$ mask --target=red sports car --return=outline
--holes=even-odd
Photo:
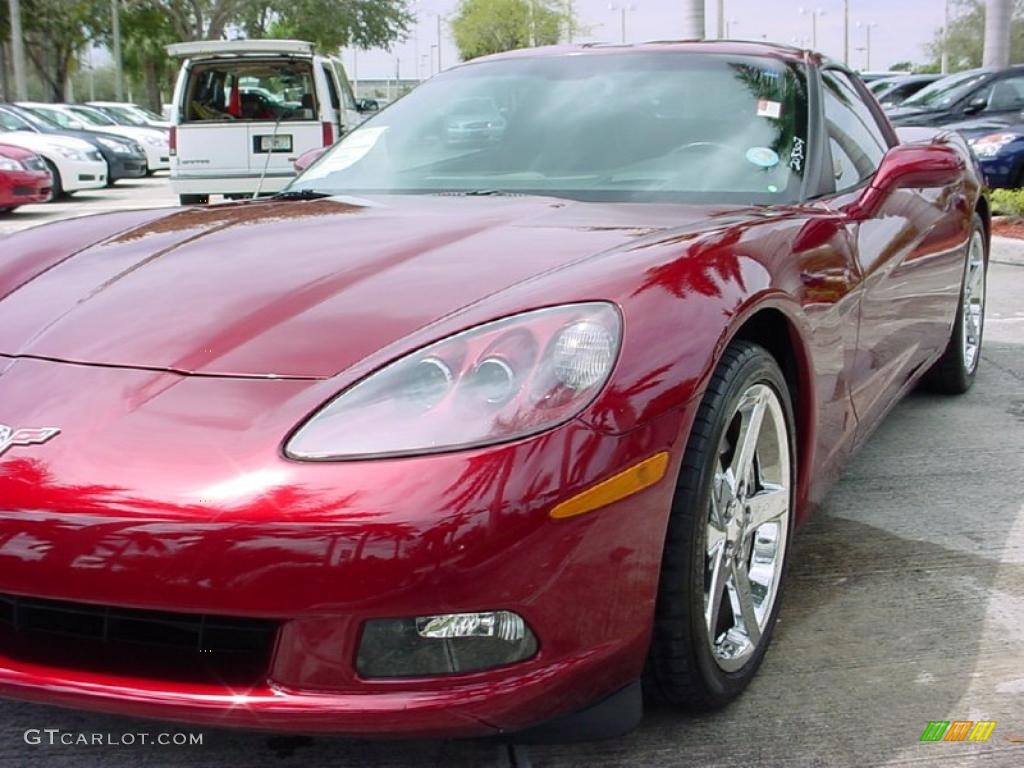
[[[0,144],[0,213],[8,212],[22,205],[49,201],[52,195],[52,178],[43,159],[32,152],[12,145]]]
[[[473,61],[432,79],[350,134],[275,199],[201,208],[122,212],[51,225],[5,239],[0,264],[0,442],[0,694],[29,700],[197,723],[365,736],[512,735],[523,740],[620,734],[641,716],[641,691],[698,711],[723,706],[745,689],[763,659],[776,621],[793,533],[890,408],[919,381],[951,395],[968,389],[979,366],[990,214],[972,155],[956,134],[927,130],[899,138],[855,74],[812,53],[771,45],[708,42],[530,50]],[[502,116],[501,133],[453,144],[445,139],[446,115],[469,99],[488,99]]]

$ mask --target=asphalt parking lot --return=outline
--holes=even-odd
[[[651,709],[639,730],[613,742],[531,748],[532,765],[554,768],[618,766],[799,766],[1024,765],[1024,341],[1024,267],[997,262],[990,270],[987,338],[977,385],[967,396],[951,399],[916,392],[896,408],[797,538],[781,618],[763,668],[746,695],[730,708],[711,716],[691,718],[663,709]],[[477,742],[365,742],[198,729],[7,702],[0,704],[0,766],[142,767],[151,766],[323,766],[468,768],[496,764],[496,748]],[[122,208],[175,204],[163,178],[118,184],[113,190],[79,194],[70,202],[27,208],[0,219],[0,235],[52,219]],[[25,730],[50,728],[77,734],[203,732],[202,746],[55,746],[26,744]],[[993,720],[998,723],[987,743],[919,742],[923,729],[931,720]]]

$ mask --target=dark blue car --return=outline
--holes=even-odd
[[[957,131],[967,138],[978,159],[988,184],[993,188],[1024,188],[1024,114],[1018,112],[1013,115],[966,121],[945,126]]]

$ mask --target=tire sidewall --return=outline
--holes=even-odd
[[[783,589],[793,538],[797,469],[797,457],[795,447],[795,423],[789,390],[781,370],[766,350],[760,355],[752,357],[741,366],[729,384],[726,397],[717,403],[709,454],[704,457],[697,493],[679,494],[690,498],[685,503],[694,502],[695,513],[688,515],[692,526],[689,576],[690,634],[694,641],[693,651],[698,670],[713,699],[724,705],[744,689],[759,667],[771,639],[772,631],[781,606]],[[705,627],[703,598],[706,549],[706,520],[715,470],[715,459],[725,431],[744,392],[754,384],[765,384],[773,390],[781,402],[786,422],[790,460],[790,480],[791,496],[789,517],[783,564],[777,594],[760,642],[751,657],[740,669],[730,673],[720,668],[714,659]]]

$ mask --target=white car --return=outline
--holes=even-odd
[[[0,123],[0,142],[33,151],[44,159],[53,177],[53,198],[81,190],[101,188],[106,186],[107,164],[101,154],[90,144],[80,139],[7,129]]]
[[[54,104],[31,102],[18,102],[17,105],[60,127],[75,130],[86,130],[123,136],[136,140],[144,147],[149,172],[168,169],[170,164],[168,132],[154,128],[117,125],[112,119],[95,109],[80,105]]]
[[[197,41],[167,46],[169,54],[184,59],[177,81],[173,108],[171,185],[183,205],[208,202],[211,193],[239,198],[280,191],[294,178],[293,160],[314,148],[331,146],[340,136],[364,120],[340,59],[316,54],[312,42],[276,39],[270,40]]]
[[[121,125],[156,128],[166,130],[170,129],[171,123],[159,115],[138,105],[127,102],[99,101],[89,101],[84,105],[97,109]]]

